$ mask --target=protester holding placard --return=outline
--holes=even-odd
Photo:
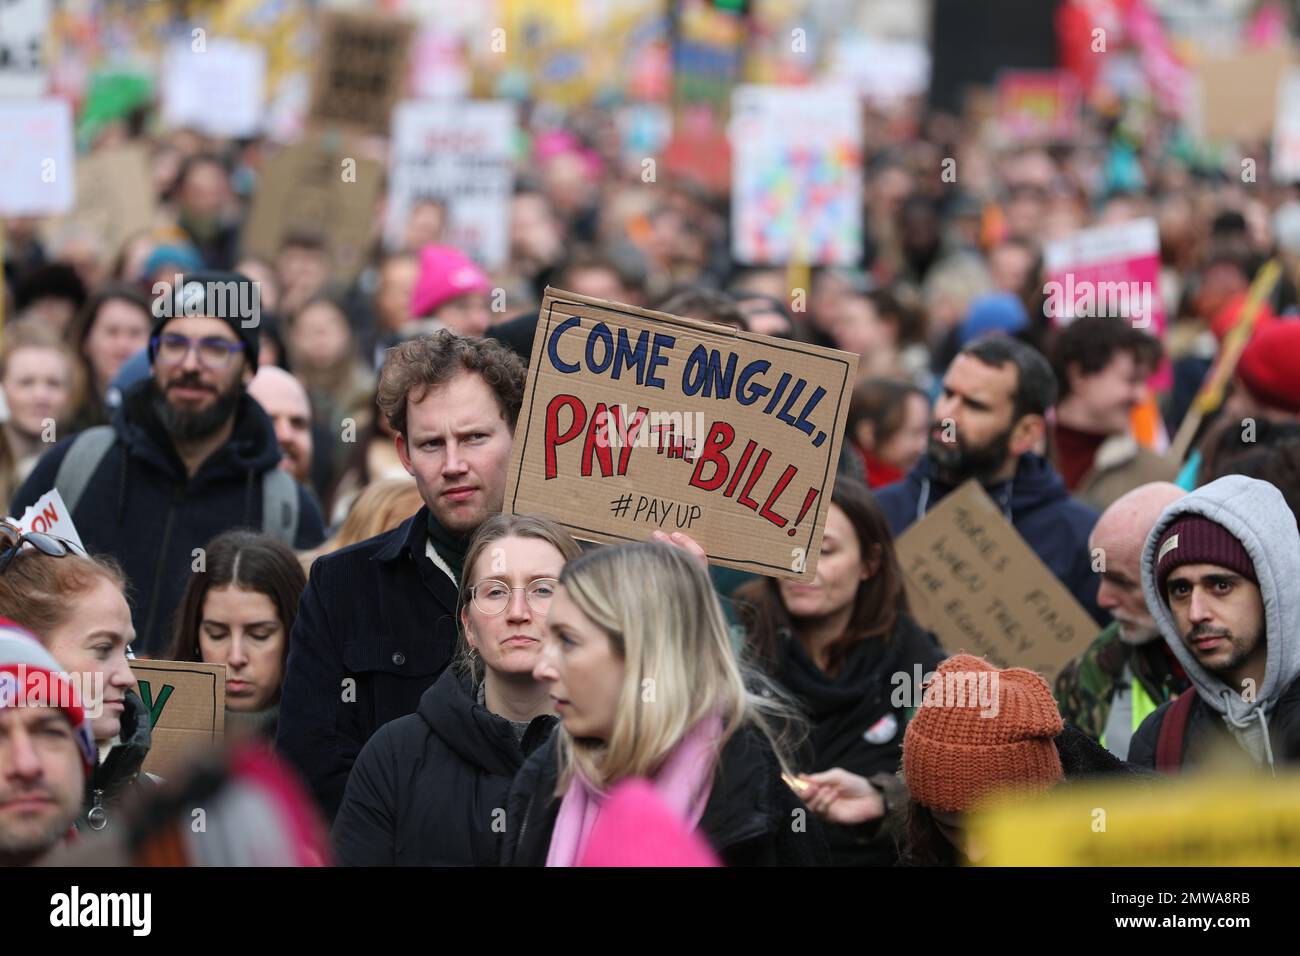
[[[159,298],[149,353],[153,376],[128,390],[111,426],[84,432],[53,447],[40,461],[13,501],[16,514],[52,487],[58,487],[86,546],[115,556],[146,596],[133,610],[140,654],[157,655],[170,642],[175,612],[194,558],[192,551],[229,527],[259,525],[300,549],[317,545],[324,537],[319,510],[309,493],[276,467],[280,456],[271,422],[244,390],[258,364],[257,294],[248,279],[233,273],[189,274],[181,287]]]
[[[0,491],[5,502],[9,501],[31,472],[51,442],[59,438],[59,430],[68,420],[83,384],[80,366],[59,335],[43,324],[31,319],[6,327],[0,354],[0,384],[9,416],[0,428]]]
[[[515,774],[530,755],[548,740],[557,720],[547,684],[532,675],[545,637],[547,615],[563,566],[580,554],[577,543],[561,528],[541,517],[498,515],[483,523],[470,542],[460,586],[461,641],[456,661],[421,698],[418,712],[384,725],[363,748],[352,770],[332,834],[338,861],[345,865],[492,865],[498,862],[506,793]]]
[[[361,748],[381,725],[416,711],[421,697],[450,663],[456,644],[457,587],[471,534],[489,517],[501,511],[514,428],[523,396],[524,368],[516,355],[494,341],[463,337],[446,330],[404,343],[392,351],[381,375],[378,404],[394,433],[401,464],[415,479],[425,506],[396,529],[315,561],[301,602],[287,662],[277,747],[298,766],[330,820],[337,810],[349,772]]]
[[[931,672],[946,655],[933,636],[919,627],[909,614],[902,576],[887,523],[877,503],[861,483],[841,477],[834,490],[815,579],[807,584],[768,578],[742,588],[735,597],[747,626],[747,654],[801,705],[811,723],[810,751],[800,766],[808,780],[817,780],[819,772],[840,768],[869,779],[877,797],[877,827],[845,829],[831,822],[826,829],[832,860],[837,865],[889,865],[896,860],[895,834],[884,824],[887,813],[907,801],[906,789],[897,776],[904,729],[919,692],[920,677]]]
[[[546,640],[533,675],[548,684],[562,723],[547,745],[533,754],[518,772],[506,803],[504,864],[520,866],[574,866],[580,862],[610,788],[625,779],[647,777],[676,817],[703,836],[724,865],[815,865],[827,862],[824,836],[816,819],[801,821],[799,799],[781,778],[791,770],[789,755],[773,726],[794,716],[774,699],[751,692],[734,656],[721,609],[703,568],[683,550],[652,541],[596,550],[566,564],[548,614]]]
[[[0,527],[0,615],[33,632],[66,671],[89,676],[81,689],[84,703],[92,715],[91,727],[98,752],[86,790],[86,805],[77,826],[99,831],[109,824],[120,802],[147,779],[141,769],[151,744],[151,714],[136,690],[137,684],[126,655],[136,636],[125,594],[126,580],[119,566],[109,558],[84,556],[65,540],[37,532],[25,533],[7,522]]]
[[[975,340],[960,351],[944,375],[942,394],[936,403],[927,454],[905,479],[880,491],[879,500],[895,535],[903,532],[965,480],[977,479],[1029,546],[1100,625],[1108,619],[1096,604],[1097,584],[1086,545],[1087,536],[1097,519],[1096,511],[1070,499],[1059,473],[1033,449],[1045,439],[1046,413],[1055,401],[1058,384],[1045,358],[1031,347],[1007,336],[996,335]]]
[[[281,541],[245,530],[234,530],[218,536],[205,547],[205,569],[193,573],[177,613],[176,635],[166,658],[176,661],[197,661],[225,665],[225,733],[271,741],[275,739],[285,659],[301,593],[307,581],[296,555]]]

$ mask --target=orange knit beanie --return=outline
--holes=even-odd
[[[924,685],[922,700],[906,730],[903,747],[903,766],[906,783],[913,797],[928,808],[948,812],[967,812],[989,794],[1006,789],[1038,791],[1047,789],[1062,779],[1063,773],[1054,739],[1064,727],[1048,685],[1040,675],[1025,668],[998,669],[982,658],[959,653],[940,664],[934,677]]]

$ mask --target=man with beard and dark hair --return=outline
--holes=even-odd
[[[1149,715],[1131,739],[1129,762],[1167,772],[1219,762],[1223,753],[1245,752],[1257,767],[1274,774],[1278,765],[1296,761],[1300,727],[1300,599],[1295,583],[1300,576],[1300,538],[1294,517],[1279,489],[1267,482],[1231,474],[1208,484],[1166,507],[1145,539],[1141,563],[1143,591],[1161,635],[1186,672],[1192,687]]]
[[[170,286],[154,302],[155,323],[148,348],[153,375],[126,391],[110,425],[90,429],[59,443],[44,455],[12,501],[11,514],[19,515],[52,487],[58,489],[87,549],[115,557],[126,571],[131,587],[137,654],[157,655],[171,640],[174,614],[191,570],[200,567],[203,546],[219,533],[237,527],[257,527],[302,550],[321,543],[325,530],[314,498],[277,466],[281,456],[271,420],[245,390],[257,367],[259,310],[256,285],[240,274],[211,272],[186,275],[173,294]]]
[[[1044,440],[1047,412],[1056,398],[1056,380],[1046,359],[1030,346],[1004,335],[992,335],[967,344],[955,357],[944,376],[941,393],[935,405],[926,455],[903,480],[881,489],[877,497],[897,537],[967,479],[977,480],[1032,550],[1101,626],[1108,623],[1108,616],[1097,604],[1098,585],[1086,540],[1097,520],[1097,511],[1071,499],[1060,476],[1044,458],[1033,450]]]

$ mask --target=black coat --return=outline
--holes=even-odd
[[[364,744],[385,723],[415,713],[421,697],[448,665],[457,645],[457,585],[425,555],[428,509],[424,508],[395,529],[315,560],[301,600],[291,637],[282,692],[276,748],[299,769],[329,821],[337,812],[351,767]]]
[[[724,866],[817,866],[830,861],[821,824],[781,778],[780,765],[768,741],[753,728],[742,728],[723,746],[711,791],[698,828]],[[554,796],[557,784],[556,735],[526,761],[514,780],[507,802],[507,831],[503,847],[503,865],[544,867],[561,800]]]
[[[332,834],[338,864],[378,866],[495,865],[499,859],[507,794],[514,776],[530,753],[549,738],[557,719],[553,716],[536,716],[519,742],[509,722],[475,702],[470,678],[449,668],[422,697],[417,712],[390,722],[375,733],[362,750],[350,774]]]
[[[74,823],[79,830],[101,830],[115,824],[120,805],[139,787],[152,785],[149,776],[141,770],[151,747],[151,724],[149,712],[140,696],[130,689],[125,695],[118,743],[114,744],[99,762],[86,782],[82,814]]]
[[[1221,715],[1206,704],[1198,694],[1194,700],[1184,733],[1182,758],[1184,768],[1204,763],[1215,749],[1241,747],[1226,726]],[[1300,680],[1296,680],[1284,691],[1267,715],[1269,738],[1275,762],[1279,764],[1300,762]],[[1144,720],[1132,737],[1128,757],[1129,762],[1155,770],[1160,729],[1174,700],[1170,700],[1161,705]]]
[[[117,438],[90,479],[72,517],[82,541],[91,552],[111,555],[122,564],[130,585],[136,654],[158,657],[172,641],[175,615],[190,575],[195,549],[204,547],[219,533],[238,527],[262,527],[262,475],[277,466],[281,456],[271,422],[259,405],[245,394],[240,396],[230,440],[211,455],[190,478],[151,402],[152,379],[128,391],[112,419]],[[75,437],[58,442],[40,460],[16,494],[9,513],[18,515],[54,486],[57,471]],[[299,516],[296,549],[318,546],[326,535],[319,510],[311,495],[299,486]]]
[[[798,768],[804,772],[820,772],[837,766],[868,779],[885,775],[892,780],[900,768],[903,738],[910,711],[919,701],[918,671],[921,677],[935,670],[947,655],[931,634],[904,613],[887,638],[861,641],[852,647],[842,668],[833,679],[814,664],[795,637],[783,632],[774,679],[799,702],[811,724],[807,762]],[[882,822],[874,826],[847,827],[824,823],[834,865],[891,865],[898,857],[894,836]]]

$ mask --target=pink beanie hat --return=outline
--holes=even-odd
[[[489,279],[485,271],[458,249],[448,246],[427,245],[419,252],[420,270],[411,298],[411,315],[416,318],[425,317],[448,301],[470,293],[487,293],[490,289]]]

